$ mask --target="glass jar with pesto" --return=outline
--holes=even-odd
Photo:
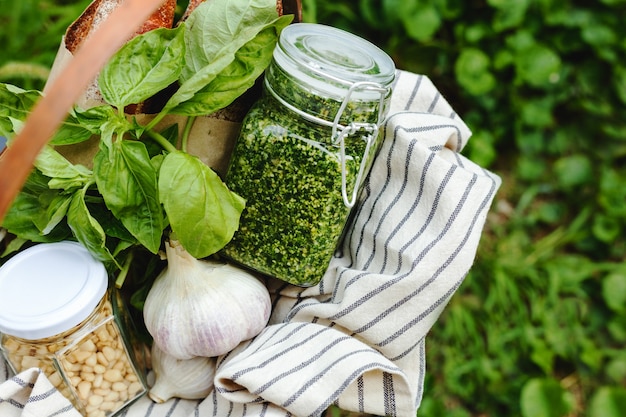
[[[396,71],[392,59],[372,43],[345,31],[320,24],[297,23],[289,26],[282,31],[271,62],[265,73],[262,97],[253,105],[243,122],[226,177],[228,187],[246,199],[246,207],[242,215],[239,228],[232,240],[222,251],[225,256],[258,272],[301,286],[312,286],[319,282],[327,269],[349,221],[351,209],[357,202],[359,190],[380,146],[379,127],[385,117]]]

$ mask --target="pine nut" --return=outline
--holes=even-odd
[[[96,365],[97,363],[97,357],[90,352],[89,353],[88,351],[89,355],[85,361],[84,363],[89,366],[92,367]]]
[[[107,370],[106,367],[99,364],[98,364],[94,366],[93,369],[96,374],[104,374],[106,371]]]
[[[123,380],[124,379],[122,373],[117,369],[109,369],[111,370],[107,370],[104,374],[104,378],[106,381],[113,382],[118,382]]]
[[[96,347],[96,346],[91,339],[87,340],[83,343],[81,344],[79,349],[85,351],[91,352],[95,352],[97,348]]]
[[[80,398],[84,400],[88,398],[91,391],[91,383],[87,381],[81,381],[77,386],[77,390]]]
[[[98,407],[102,404],[103,400],[103,397],[99,395],[91,395],[88,400],[88,404],[94,406],[94,407]]]
[[[109,346],[104,346],[102,349],[102,353],[106,359],[110,362],[113,362],[117,357],[118,351]]]

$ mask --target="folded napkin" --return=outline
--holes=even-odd
[[[425,340],[428,333],[472,266],[488,210],[501,183],[499,177],[475,164],[460,154],[472,133],[426,76],[399,70],[394,89],[389,116],[382,127],[386,139],[366,181],[353,221],[340,249],[318,286],[302,288],[275,281],[267,283],[274,296],[273,313],[269,324],[261,334],[218,359],[214,391],[203,401],[173,400],[157,406],[145,397],[125,411],[125,417],[260,416],[319,416],[333,404],[345,410],[376,415],[414,417],[422,399],[425,372]]]
[[[0,416],[7,417],[80,417],[81,415],[73,406],[68,399],[63,396],[37,368],[31,368],[9,379],[0,385]],[[0,378],[7,379],[8,373],[5,364],[0,363]]]

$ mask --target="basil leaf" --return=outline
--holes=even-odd
[[[214,79],[221,70],[229,65],[233,58],[228,55],[224,55],[217,57],[211,64],[204,68],[193,77],[180,86],[164,106],[162,113],[177,114],[176,108],[182,103],[193,98],[195,94],[203,88]]]
[[[88,183],[92,182],[92,172],[87,168],[82,165],[75,165],[70,162],[63,156],[50,146],[44,146],[37,158],[34,166],[41,171],[46,176],[52,178],[48,184],[49,188],[54,189],[63,189],[80,188],[84,186]]]
[[[98,81],[103,98],[112,105],[118,108],[123,108],[128,105],[139,103],[151,97],[177,80],[184,64],[185,45],[184,38],[184,24],[174,29],[159,28],[135,37],[123,46],[111,59],[101,72]]]
[[[193,256],[197,258],[203,258],[215,253],[224,247],[232,238],[239,225],[239,219],[246,202],[239,196],[230,191],[215,172],[196,157],[180,151],[169,153],[164,159],[159,175],[159,193],[173,231],[185,249]]]
[[[86,185],[94,182],[93,172],[83,165],[77,164],[73,164],[51,146],[45,146],[36,159],[35,166],[45,175],[51,178],[48,184],[49,188],[67,190],[84,187]],[[104,129],[109,132],[118,131],[124,131],[132,126],[124,117],[119,115],[109,106],[101,106],[85,112],[77,112],[76,120],[80,120],[80,124],[89,132],[89,138],[92,134],[100,134]]]
[[[234,54],[235,51],[251,40],[264,28],[278,17],[275,0],[214,0],[200,4],[187,21],[187,29],[185,40],[187,45],[185,66],[180,78],[183,83],[212,63],[217,57],[226,53]]]
[[[102,227],[95,218],[92,217],[86,204],[85,200],[87,187],[74,192],[67,215],[67,221],[76,239],[88,249],[94,257],[104,262],[116,261],[106,246],[106,235]]]
[[[52,145],[69,145],[83,142],[100,133],[100,127],[106,122],[117,117],[114,109],[109,105],[91,108],[86,110],[75,109],[66,119],[49,142]]]
[[[77,109],[74,112],[76,119],[81,126],[93,134],[100,134],[103,126],[112,120],[118,119],[118,114],[115,109],[108,105],[103,105],[101,106],[93,107],[85,110]],[[124,125],[126,118],[120,120],[120,125]]]
[[[126,242],[130,245],[139,243],[135,238],[122,223],[121,221],[114,216],[104,203],[100,204],[89,204],[89,209],[91,214],[98,222],[102,227],[105,233],[108,238]]]
[[[83,142],[89,139],[93,135],[90,131],[81,126],[73,115],[70,115],[60,126],[49,142],[52,145],[69,145]]]
[[[227,106],[251,87],[269,64],[272,58],[273,51],[278,40],[280,31],[292,21],[293,16],[289,15],[275,20],[241,48],[235,52],[233,61],[225,68],[219,72],[215,78],[199,91],[195,93],[193,97],[172,109],[171,113],[182,115],[193,116],[210,114]]]
[[[0,135],[8,137],[15,132],[13,128],[13,121],[9,120],[12,118],[24,121],[30,111],[41,96],[40,92],[32,90],[28,91],[12,85],[0,83]]]
[[[39,216],[33,220],[35,224],[42,234],[46,235],[51,233],[65,218],[71,202],[71,196],[55,193],[53,194],[47,193],[49,198],[46,210],[41,212]]]
[[[94,158],[94,173],[97,186],[104,199],[106,205],[136,239],[149,250],[153,253],[157,253],[161,243],[161,238],[164,226],[163,212],[159,203],[157,185],[157,175],[144,144],[140,142],[131,140],[118,140],[114,142],[104,140],[99,151]]]
[[[28,243],[28,240],[17,237],[13,239],[12,239],[8,242],[4,251],[0,254],[0,258],[2,258],[6,257],[11,254],[16,253],[26,244]]]
[[[57,204],[66,197],[61,195],[56,191],[50,190],[47,185],[49,178],[42,175],[39,171],[35,170],[29,177],[22,189],[13,202],[3,221],[3,227],[19,238],[35,242],[53,242],[63,240],[71,236],[71,232],[65,224],[61,222],[64,209]]]
[[[185,28],[186,56],[185,65],[180,78],[180,87],[164,107],[163,112],[177,113],[175,109],[178,105],[193,98],[194,94],[202,89],[216,78],[219,73],[230,65],[235,59],[235,55],[238,50],[251,41],[262,31],[274,23],[278,16],[275,0],[240,0],[236,1],[228,0],[214,0],[200,4],[187,20]]]
[[[9,232],[21,238],[38,242],[42,237],[41,231],[35,224],[34,220],[41,212],[45,210],[40,201],[39,196],[22,191],[15,198],[3,221],[2,227],[6,228]]]

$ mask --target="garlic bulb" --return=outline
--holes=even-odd
[[[246,271],[231,264],[197,259],[190,255],[176,240],[171,239],[166,244],[167,266],[154,282],[147,296],[144,307],[144,319],[147,330],[161,349],[177,359],[188,359],[195,356],[212,357],[227,353],[240,343],[259,334],[267,324],[271,310],[271,303],[269,291],[256,277]]]
[[[162,403],[172,398],[193,399],[201,399],[206,398],[213,388],[213,382],[215,374],[216,358],[198,357],[183,360],[177,359],[164,352],[155,344],[152,345],[152,363],[155,376],[155,383],[149,391],[148,395],[155,403]]]

